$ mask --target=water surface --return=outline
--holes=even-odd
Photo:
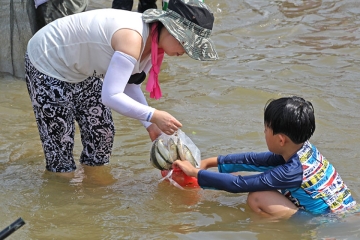
[[[360,85],[359,81],[360,5],[355,0],[299,1],[258,1],[228,0],[222,1],[206,0],[214,11],[216,19],[213,36],[220,58],[217,62],[199,62],[186,57],[165,57],[160,78],[163,95],[161,100],[149,100],[149,105],[169,112],[182,122],[184,131],[200,149],[203,158],[240,151],[265,151],[266,147],[263,134],[263,109],[267,99],[293,95],[299,95],[311,101],[315,108],[317,127],[311,140],[334,165],[352,191],[355,198],[360,202],[359,172],[357,166],[360,155]],[[253,215],[246,206],[246,194],[233,194],[217,191],[194,189],[180,190],[167,182],[157,183],[162,175],[149,164],[149,151],[151,143],[146,131],[139,122],[114,113],[117,134],[110,165],[97,168],[85,168],[79,165],[74,177],[68,180],[44,171],[44,158],[31,105],[24,80],[0,74],[0,117],[1,121],[0,140],[0,213],[0,229],[4,228],[21,216],[27,223],[8,239],[326,239],[360,239],[360,216],[348,216],[338,220],[334,218],[323,219],[270,222]],[[110,7],[111,1],[91,1],[90,9]],[[74,153],[77,159],[81,151],[81,143],[77,133]]]

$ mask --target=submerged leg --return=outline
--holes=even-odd
[[[83,150],[80,157],[80,163],[90,166],[100,166],[108,163],[110,159],[114,138],[115,130],[112,118],[111,110],[101,102],[101,96],[102,80],[99,78],[91,77],[80,83],[79,88],[79,92],[77,92],[76,103],[76,120],[79,124],[81,136],[81,141],[83,146]]]
[[[25,61],[26,73],[25,77],[30,98],[32,103],[42,145],[46,161],[46,169],[52,172],[71,172],[75,170],[76,166],[73,157],[73,153],[75,125],[73,98],[73,88],[71,84],[59,80],[46,75],[38,71],[31,63],[27,55],[26,54]]]
[[[259,192],[253,192],[249,193],[248,197],[247,202],[249,206],[253,211],[261,216],[270,218],[281,219],[279,218],[285,219],[289,218],[298,211],[298,207],[297,207],[287,198],[279,192],[275,191],[261,191]]]

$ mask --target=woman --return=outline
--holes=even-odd
[[[91,166],[100,166],[109,162],[115,132],[110,109],[126,116],[140,120],[147,130],[152,141],[162,133],[173,134],[182,124],[169,113],[149,107],[139,85],[150,71],[146,87],[151,97],[160,98],[161,92],[158,80],[158,74],[164,53],[170,56],[179,56],[185,53],[196,60],[216,60],[217,55],[210,37],[214,19],[212,12],[204,3],[194,0],[183,2],[179,0],[170,0],[168,10],[149,9],[142,14],[138,13],[113,9],[100,9],[72,15],[57,20],[47,25],[35,34],[29,42],[25,58],[26,80],[29,93],[32,103],[46,160],[46,169],[53,172],[73,172],[76,168],[73,155],[75,120],[79,124],[83,149],[79,163]]]

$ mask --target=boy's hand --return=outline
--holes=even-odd
[[[217,157],[213,157],[205,159],[200,162],[200,169],[206,170],[207,169],[213,167],[217,167]]]
[[[189,161],[185,160],[177,160],[172,164],[173,168],[179,168],[187,175],[192,177],[196,177],[197,178],[199,170],[200,169],[195,168]]]

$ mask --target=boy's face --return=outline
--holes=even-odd
[[[273,134],[273,130],[270,128],[265,124],[264,126],[265,126],[264,132],[265,136],[266,143],[269,150],[270,151],[276,154],[279,154],[279,144],[278,134],[274,135]]]

